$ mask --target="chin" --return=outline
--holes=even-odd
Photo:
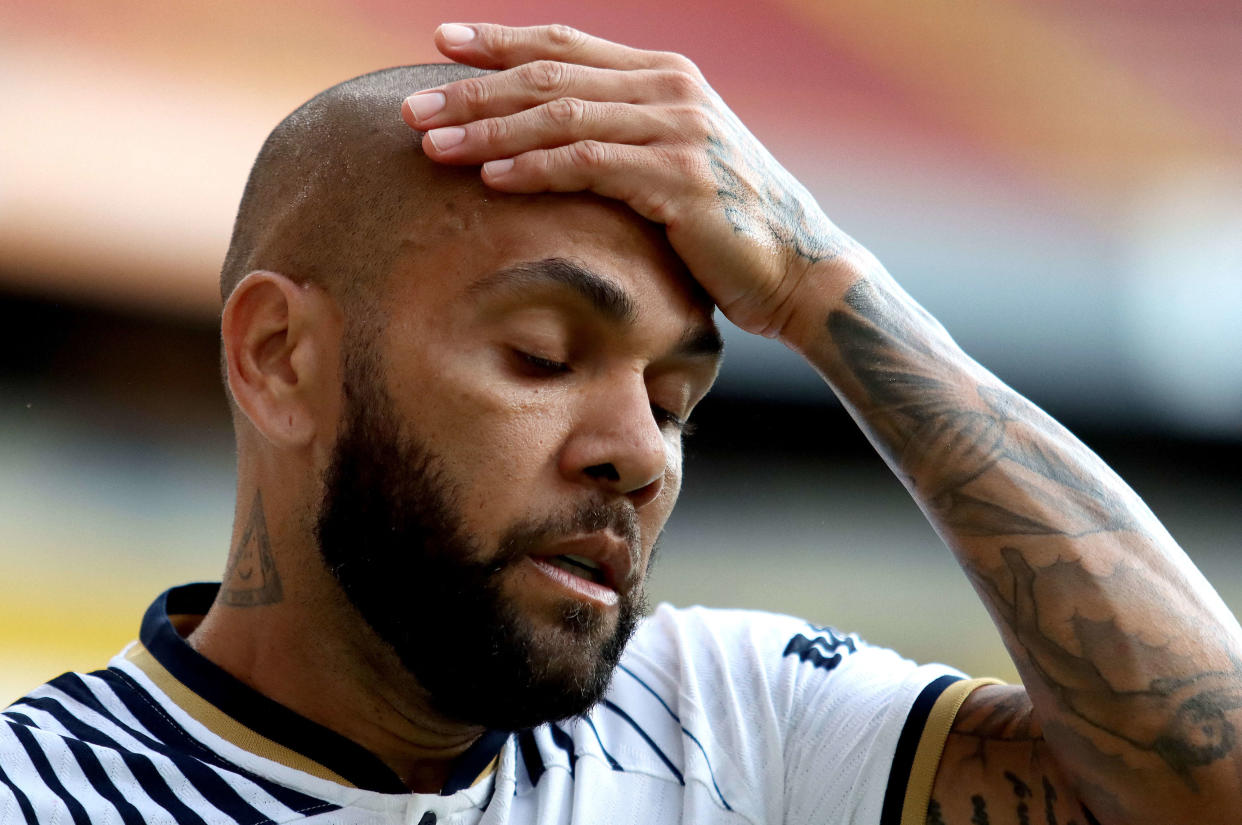
[[[505,685],[500,702],[491,706],[485,714],[469,720],[493,728],[516,730],[586,714],[602,699],[608,688],[624,648],[632,634],[636,623],[632,610],[601,606],[572,599],[562,599],[540,605],[533,613],[510,600],[507,611],[511,623],[503,635],[514,642],[522,652],[516,659],[510,655],[498,656],[495,663],[507,671],[495,674],[495,685]]]
[[[617,632],[618,612],[615,608],[602,608],[568,600],[554,607],[551,615],[541,616],[531,622],[530,635],[533,647],[544,654],[543,658],[553,667],[559,661],[563,661],[567,667],[571,662],[580,662],[583,669],[589,669],[602,655]]]

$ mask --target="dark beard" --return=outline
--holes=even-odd
[[[559,536],[608,528],[635,545],[638,525],[633,509],[589,503],[565,513],[514,524],[490,552],[464,530],[452,497],[459,491],[445,473],[443,461],[401,426],[392,401],[378,382],[374,360],[364,353],[347,366],[343,423],[328,470],[316,530],[322,557],[350,603],[428,693],[433,709],[448,718],[493,729],[518,730],[584,713],[602,698],[624,648],[646,606],[642,586],[619,587],[618,621],[610,631],[606,612],[569,598],[561,606],[559,632],[540,634],[501,590],[503,575],[532,550]]]

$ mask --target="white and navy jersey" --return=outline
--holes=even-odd
[[[182,637],[211,605],[218,585],[176,587],[161,596],[146,613],[139,638],[101,671],[64,674],[8,707],[0,727],[0,823],[259,825],[290,822],[341,825],[559,825],[563,823],[714,823],[845,823],[889,825],[922,820],[941,745],[958,706],[976,683],[943,666],[921,666],[836,631],[782,616],[746,611],[660,608],[640,625],[603,700],[585,716],[518,732],[488,732],[459,758],[441,794],[412,794],[382,761],[353,742],[286,709],[243,684],[195,652]]]

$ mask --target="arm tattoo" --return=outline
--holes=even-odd
[[[881,440],[910,485],[919,489],[938,517],[961,534],[980,536],[1027,535],[1078,535],[1090,532],[1126,529],[1129,525],[1126,508],[1091,475],[1078,469],[1087,450],[1066,440],[1037,409],[1004,387],[980,382],[972,388],[963,387],[940,357],[944,341],[923,341],[911,334],[918,328],[940,327],[923,311],[859,282],[848,291],[845,301],[854,312],[832,311],[828,320],[829,331],[853,377],[860,382],[874,411],[883,417]],[[971,489],[971,482],[1004,463],[1029,506]],[[1064,515],[1071,526],[1051,524],[1041,511],[1049,509]],[[1045,436],[1041,444],[1030,436]]]
[[[1011,784],[1016,800],[1016,814],[1018,825],[1030,825],[1029,806],[1027,800],[1033,796],[1032,790],[1025,782],[1012,772],[1006,771],[1003,775]]]
[[[1076,614],[1071,622],[1073,636],[1082,652],[1077,654],[1042,630],[1036,593],[1037,579],[1041,575],[1045,586],[1073,589],[1085,575],[1080,565],[1059,561],[1037,571],[1016,548],[1005,546],[999,551],[1013,586],[1006,594],[994,576],[972,569],[971,576],[1022,644],[1029,658],[1029,665],[1054,692],[1063,710],[1139,750],[1155,753],[1191,787],[1196,787],[1189,769],[1211,763],[1229,754],[1237,743],[1236,730],[1224,713],[1242,707],[1242,662],[1235,661],[1231,670],[1197,672],[1188,656],[1168,646],[1151,646],[1120,629],[1115,621],[1095,621]],[[1097,663],[1108,655],[1125,650],[1144,659],[1182,664],[1174,670],[1192,673],[1188,676],[1155,678],[1142,690],[1119,690],[1107,679]],[[1108,576],[1121,592],[1141,592],[1141,571],[1123,566]]]
[[[973,810],[973,815],[970,820],[973,825],[990,825],[986,801],[982,795],[974,795],[971,799]]]
[[[1004,777],[1010,783],[1014,797],[1013,809],[1008,809],[1003,804],[989,810],[987,798],[981,793],[973,794],[969,800],[969,810],[963,812],[959,810],[957,817],[947,819],[942,802],[934,798],[930,799],[925,820],[926,825],[954,825],[958,822],[968,821],[972,825],[991,825],[994,817],[999,825],[1059,825],[1060,821],[1055,807],[1059,797],[1054,787],[1047,777],[1042,777],[1043,807],[1041,820],[1038,812],[1032,818],[1032,804],[1038,804],[1038,793],[1012,772],[1005,772]],[[1083,805],[1076,808],[1083,814],[1087,825],[1100,825],[1095,816]],[[1079,825],[1078,819],[1071,817],[1065,821],[1065,825]]]
[[[1046,776],[1042,778],[1042,784],[1044,795],[1045,819],[1046,825],[1058,825],[1055,810],[1055,804],[1058,798],[1058,795],[1053,785]]]
[[[1242,707],[1242,654],[1225,644],[1214,650],[1215,668],[1204,667],[1200,649],[1182,640],[1200,637],[1210,608],[1199,608],[1194,588],[1156,546],[1167,540],[1138,499],[1099,459],[1042,412],[963,356],[941,326],[903,294],[863,279],[847,290],[842,308],[831,311],[825,325],[843,368],[837,388],[858,412],[874,442],[948,540],[1003,630],[1026,677],[1033,677],[1056,699],[1054,723],[1075,720],[1079,739],[1093,750],[1097,765],[1112,759],[1128,763],[1140,752],[1157,757],[1193,792],[1198,789],[1190,770],[1232,755],[1239,739],[1226,713]],[[1086,566],[1095,547],[1106,548],[1108,562]],[[985,820],[987,812],[979,796],[976,817]],[[1125,600],[1137,597],[1134,612],[1124,612]],[[1143,639],[1170,639],[1161,645]]]
[[[221,602],[230,606],[247,607],[273,604],[281,601],[283,595],[280,577],[276,567],[264,514],[261,492],[257,491],[252,505],[249,519],[240,541],[230,554],[219,596]]]

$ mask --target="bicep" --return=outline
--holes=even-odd
[[[1045,742],[1025,690],[1019,686],[994,685],[977,688],[961,704],[943,746],[924,820],[909,810],[901,825],[1006,825],[1093,825],[1095,819],[1079,800],[1078,794]]]

